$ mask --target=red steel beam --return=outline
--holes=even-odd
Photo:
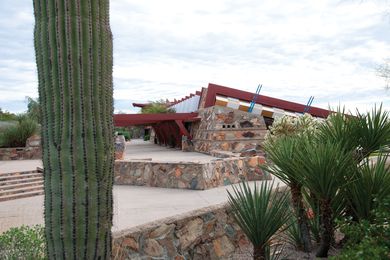
[[[185,135],[186,136],[190,139],[191,139],[190,133],[188,131],[185,127],[182,121],[180,120],[175,120],[176,124],[179,128],[180,132],[181,135]]]
[[[253,100],[254,93],[249,92],[209,83],[206,98],[205,107],[215,106],[216,96],[218,95],[235,98],[249,102]],[[256,101],[256,103],[271,107],[273,107],[295,112],[299,112],[301,113],[305,110],[305,105],[297,103],[275,98],[269,97],[270,96],[259,95]],[[324,118],[328,116],[330,112],[329,110],[319,108],[315,107],[310,107],[309,113],[315,116]]]
[[[198,113],[169,113],[165,114],[113,114],[114,120],[114,125],[117,126],[143,125],[150,125],[165,121],[176,121],[174,120],[192,121],[197,120]]]

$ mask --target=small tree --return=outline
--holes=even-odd
[[[300,172],[295,170],[292,164],[294,163],[295,150],[299,149],[300,144],[299,139],[302,136],[312,135],[317,131],[318,123],[310,114],[305,114],[299,117],[284,116],[274,122],[266,136],[266,140],[264,143],[264,149],[267,154],[268,163],[263,168],[277,177],[290,187],[292,203],[297,219],[299,231],[302,237],[303,250],[306,252],[310,252],[312,247],[309,226],[305,207],[303,202],[302,189],[302,182],[300,178]]]
[[[297,150],[295,150],[296,155],[295,157],[296,163],[294,163],[295,170],[300,172],[303,185],[308,188],[311,192],[315,194],[320,206],[321,234],[321,239],[320,246],[316,255],[318,257],[327,257],[334,234],[335,225],[334,221],[341,213],[345,206],[345,199],[342,190],[346,185],[350,184],[353,178],[353,173],[356,172],[356,165],[351,152],[344,151],[340,145],[330,142],[320,143],[307,139],[302,141],[303,145]]]

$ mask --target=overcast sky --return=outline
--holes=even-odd
[[[386,58],[390,58],[390,1],[314,0],[285,1],[269,0],[194,0],[190,1],[178,0],[111,0],[111,24],[114,37],[114,89],[115,109],[126,112],[135,111],[130,103],[167,98],[180,98],[206,86],[209,82],[254,92],[259,83],[263,84],[261,94],[292,101],[306,103],[311,95],[315,96],[313,106],[323,107],[343,105],[350,109],[359,108],[363,111],[381,101],[390,110],[390,92],[384,90],[385,82],[376,74],[376,69]],[[37,76],[32,38],[34,22],[31,0],[1,0],[0,5],[0,107],[13,112],[21,112],[26,110],[25,96],[37,97]]]

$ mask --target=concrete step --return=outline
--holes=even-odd
[[[3,201],[12,200],[17,199],[30,197],[34,196],[43,195],[44,193],[43,189],[41,190],[37,190],[28,192],[13,194],[0,196],[0,202]]]
[[[20,183],[25,183],[39,181],[43,180],[43,176],[38,177],[23,178],[11,180],[6,180],[0,181],[0,188],[5,185],[10,185]]]
[[[5,175],[0,176],[0,182],[4,181],[20,179],[27,178],[25,179],[30,178],[43,176],[42,173],[38,172],[32,172],[34,173],[28,172],[30,173],[19,173],[7,174],[9,175],[3,174]]]
[[[20,183],[14,184],[0,185],[0,192],[2,191],[18,189],[19,188],[37,186],[42,186],[43,184],[43,180],[39,180],[37,181],[32,181]]]
[[[34,185],[36,186],[31,186],[19,188],[12,189],[6,190],[1,190],[0,193],[0,198],[4,196],[13,194],[24,193],[39,190],[43,191],[43,185]]]

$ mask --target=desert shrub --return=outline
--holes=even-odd
[[[39,225],[30,227],[26,226],[22,226],[17,228],[12,228],[5,232],[0,235],[0,259],[8,260],[9,259],[33,259],[35,260],[46,259],[45,252],[44,227]]]
[[[303,134],[314,134],[317,130],[321,122],[318,121],[309,114],[304,114],[304,115],[297,117],[288,116],[286,115],[275,120],[267,133],[265,137],[266,140],[273,139],[281,137],[290,136],[295,136]]]
[[[28,138],[38,132],[38,125],[36,121],[25,116],[19,116],[17,124],[4,128],[0,133],[0,147],[24,147]]]
[[[333,258],[334,259],[344,260],[355,259],[390,259],[390,224],[389,226],[390,216],[389,212],[390,204],[390,196],[382,201],[376,209],[372,210],[372,215],[374,216],[371,220],[364,219],[359,222],[353,222],[349,219],[344,221],[344,225],[342,225],[341,231],[345,234],[348,239],[343,249],[339,255]]]

